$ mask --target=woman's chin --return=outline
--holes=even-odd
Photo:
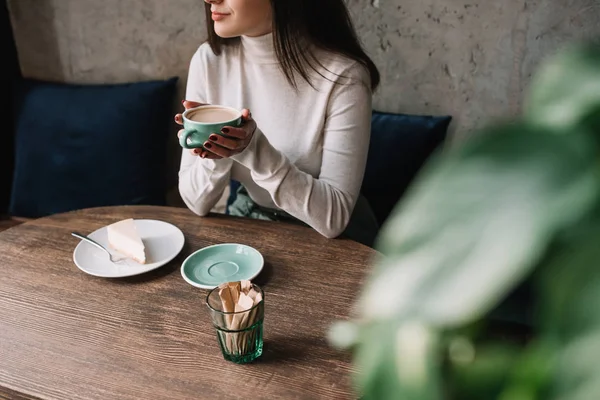
[[[239,33],[225,27],[220,27],[218,23],[216,23],[214,27],[215,33],[220,37],[224,39],[237,37],[241,35]]]

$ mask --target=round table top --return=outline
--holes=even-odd
[[[375,255],[375,250],[346,239],[326,239],[310,228],[296,225],[217,215],[202,218],[183,208],[143,206],[121,206],[81,210],[33,220],[0,233],[0,263],[3,277],[0,281],[0,395],[50,399],[140,399],[241,398],[352,398],[350,355],[330,347],[326,340],[326,332],[334,321],[347,319]],[[223,359],[205,302],[207,291],[188,285],[180,274],[181,263],[189,254],[204,246],[234,242],[252,246],[263,254],[266,266],[254,282],[265,290],[265,353],[253,364],[237,365]],[[85,234],[125,218],[162,220],[177,226],[185,235],[185,247],[173,261],[151,272],[127,278],[109,279],[91,276],[78,269],[73,262],[73,251],[79,240],[69,235],[74,230]]]

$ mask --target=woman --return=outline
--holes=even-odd
[[[370,245],[377,229],[376,222],[360,193],[369,144],[372,92],[379,84],[379,73],[358,42],[343,0],[205,0],[209,40],[194,53],[190,64],[185,109],[202,104],[217,104],[243,109],[244,123],[241,128],[225,127],[220,135],[212,135],[202,148],[184,150],[179,175],[179,191],[187,206],[198,215],[204,216],[213,208],[232,178],[243,185],[230,209],[231,214],[267,219],[292,219],[302,221],[326,237],[333,238],[343,234]],[[176,114],[176,122],[182,124],[181,114]]]

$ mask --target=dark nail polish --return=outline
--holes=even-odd
[[[209,139],[213,141],[217,141],[218,139],[217,135],[213,135],[215,134],[211,135],[210,134]]]
[[[225,134],[229,133],[229,129],[227,128],[223,128],[222,127],[221,132]]]
[[[201,150],[196,148],[195,150],[194,148],[194,153],[198,155],[201,153]]]
[[[205,142],[204,147],[208,149],[212,148],[212,145],[210,143],[206,143]]]
[[[182,100],[181,103],[184,104],[186,100]]]

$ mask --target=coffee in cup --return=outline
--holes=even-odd
[[[209,106],[209,107],[197,109],[187,115],[187,118],[195,122],[206,123],[221,123],[226,122],[237,119],[241,113],[235,110],[231,110],[227,108],[222,108],[214,106]]]
[[[239,127],[242,123],[242,112],[234,108],[217,105],[206,105],[186,110],[183,114],[183,119],[184,131],[180,138],[180,145],[184,148],[190,149],[195,148],[201,148],[208,139],[211,134],[221,134],[221,129],[226,126]]]

